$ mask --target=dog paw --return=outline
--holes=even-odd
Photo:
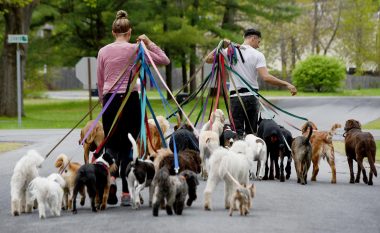
[[[355,179],[355,183],[360,183],[360,179]]]
[[[363,177],[363,182],[366,184],[368,184],[368,178],[367,177]]]
[[[336,184],[336,180],[331,180],[332,185],[333,184]]]
[[[285,182],[285,177],[283,176],[280,177],[280,182]]]
[[[373,185],[373,184],[372,180],[368,182],[368,185]]]
[[[19,216],[21,214],[17,211],[14,211],[13,214],[13,216]]]
[[[316,177],[312,177],[311,180],[312,181],[316,181]]]
[[[274,176],[269,176],[269,180],[274,180]]]
[[[84,206],[85,202],[85,199],[81,199],[80,201],[80,205],[83,206]]]

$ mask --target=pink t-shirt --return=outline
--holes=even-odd
[[[98,91],[100,100],[102,100],[103,96],[108,93],[112,93],[117,88],[118,84],[117,84],[112,88],[117,79],[121,72],[125,67],[132,55],[135,60],[138,44],[133,44],[126,42],[115,42],[105,46],[99,50],[97,60],[97,79]],[[156,45],[152,42],[147,48],[150,52],[151,57],[156,65],[166,65],[170,63],[169,59],[164,52]],[[124,75],[120,80],[127,76],[122,83],[118,93],[125,93],[127,86],[130,73],[134,60],[133,59]],[[147,63],[150,63],[146,55],[145,55]],[[137,90],[136,85],[133,90]]]

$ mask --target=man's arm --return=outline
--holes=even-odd
[[[297,94],[297,90],[295,86],[283,80],[277,78],[270,74],[269,73],[266,67],[259,67],[261,68],[257,68],[259,75],[264,81],[270,84],[278,86],[286,87],[290,92],[293,96]]]
[[[214,61],[214,55],[216,48],[210,52],[205,59],[205,62],[208,63],[213,63]],[[229,39],[223,39],[223,48],[227,48],[228,46],[231,42]]]

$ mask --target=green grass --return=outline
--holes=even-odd
[[[0,153],[2,153],[8,151],[14,150],[26,145],[25,143],[7,142],[0,142]]]
[[[345,155],[345,149],[344,142],[342,141],[334,141],[333,144],[334,146],[334,150],[339,153],[343,155]],[[380,163],[380,141],[376,141],[376,162]]]
[[[380,118],[377,119],[368,123],[364,125],[363,124],[363,129],[375,129],[380,130]]]
[[[379,88],[377,89],[371,89],[351,90],[343,90],[335,92],[327,92],[323,93],[311,92],[299,92],[298,91],[297,96],[380,96],[380,90]],[[289,91],[285,90],[275,90],[269,91],[261,90],[260,93],[261,94],[268,97],[273,96],[290,96],[290,95]]]

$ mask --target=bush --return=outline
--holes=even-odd
[[[292,81],[295,86],[301,91],[308,91],[327,92],[334,91],[341,86],[342,82],[346,77],[345,70],[345,65],[339,60],[335,58],[324,56],[319,55],[311,56],[305,60],[298,63],[292,73]]]

